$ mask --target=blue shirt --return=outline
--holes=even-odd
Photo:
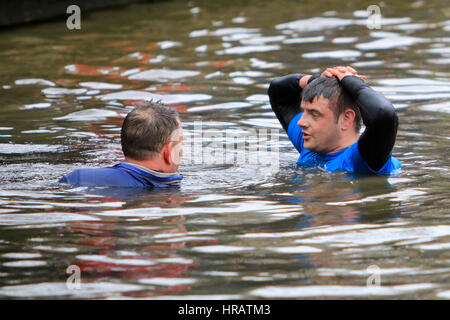
[[[302,129],[297,124],[302,114],[303,113],[299,113],[290,122],[287,133],[291,141],[300,154],[297,164],[309,166],[318,166],[328,171],[345,171],[355,173],[393,174],[392,173],[401,168],[401,163],[391,154],[389,158],[383,166],[377,171],[373,170],[362,157],[358,149],[358,141],[349,147],[335,153],[329,154],[319,154],[306,149],[303,146],[303,140]]]
[[[78,169],[62,177],[59,181],[61,183],[65,183],[76,186],[103,186],[126,187],[148,188],[152,188],[156,187],[161,188],[180,185],[179,184],[183,176],[177,173],[165,173],[152,170],[128,163],[119,163],[112,167],[104,168],[100,168]]]

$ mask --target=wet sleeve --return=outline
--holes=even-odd
[[[358,150],[362,157],[373,170],[376,171],[382,168],[391,155],[392,150],[395,142],[398,125],[398,118],[395,110],[392,104],[380,93],[375,91],[366,84],[358,76],[345,76],[341,82],[344,88],[355,100],[360,110],[363,122],[366,127],[358,142]]]
[[[300,106],[302,89],[299,84],[299,80],[305,75],[302,74],[292,74],[277,78],[271,81],[268,91],[269,98],[272,109],[285,131],[287,132],[291,121],[300,111]],[[320,75],[312,75],[308,82],[309,83],[318,77]]]

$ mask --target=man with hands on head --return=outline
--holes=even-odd
[[[364,82],[365,77],[360,75],[351,67],[328,68],[320,75],[313,75],[293,74],[274,79],[271,83],[268,92],[272,109],[300,155],[297,164],[309,166],[318,166],[329,171],[343,171],[370,174],[390,174],[401,168],[401,163],[391,154],[395,142],[398,125],[398,118],[395,110],[391,103],[381,94],[375,91]],[[361,120],[366,128],[360,136]]]

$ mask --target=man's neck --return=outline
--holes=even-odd
[[[157,158],[145,160],[136,160],[126,157],[125,158],[125,162],[132,164],[137,165],[141,167],[155,171],[157,171],[167,173],[175,173],[168,170],[167,166],[165,166],[162,160]]]
[[[330,151],[326,153],[328,154],[333,154],[341,151],[349,147],[359,140],[359,136],[355,134],[356,135],[352,136],[342,139],[338,146],[337,146],[333,149]]]

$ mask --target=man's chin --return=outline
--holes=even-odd
[[[311,151],[315,152],[315,148],[313,144],[304,142],[303,145],[304,148]]]

